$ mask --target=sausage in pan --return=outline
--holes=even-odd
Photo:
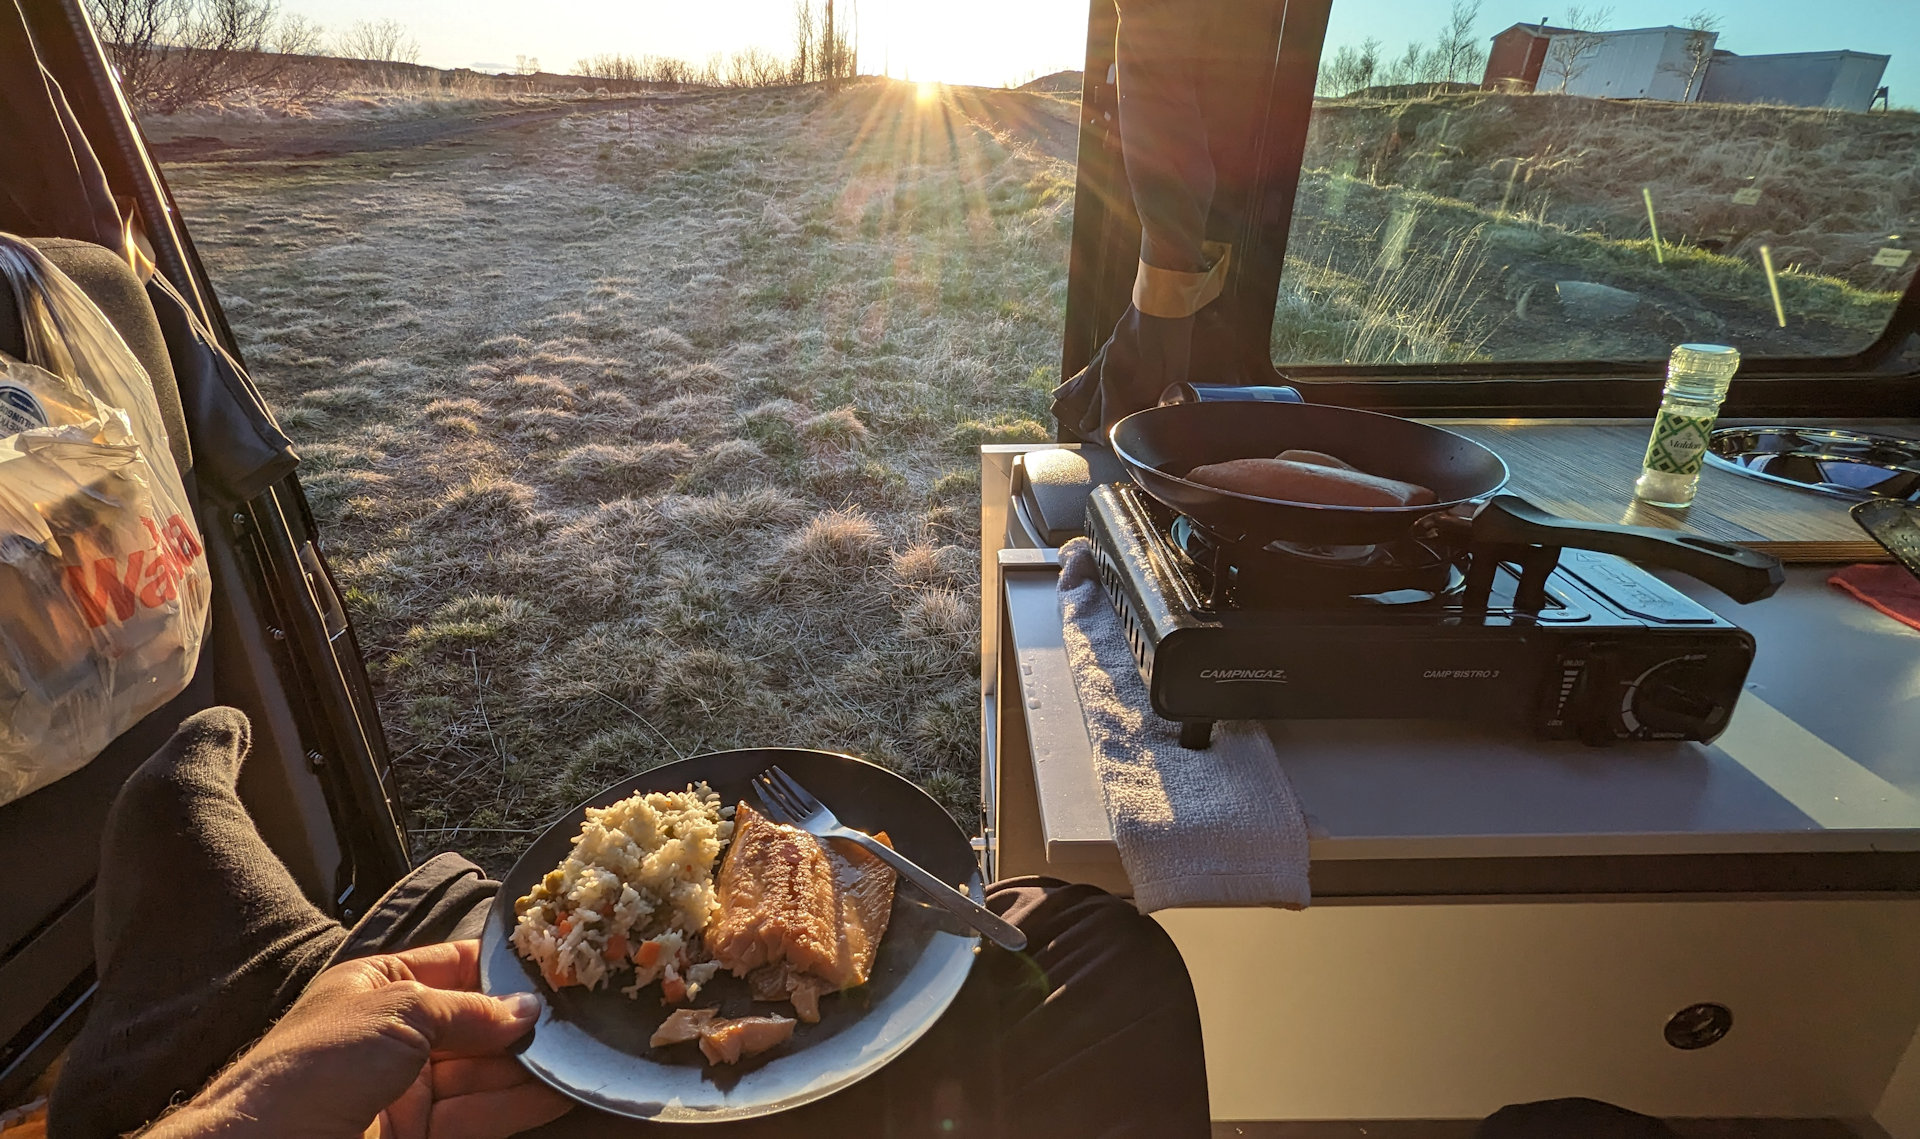
[[[1191,481],[1242,494],[1285,501],[1349,507],[1398,507],[1434,504],[1436,497],[1430,489],[1357,471],[1281,459],[1251,458],[1197,466],[1185,476]]]
[[[1316,451],[1296,448],[1281,452],[1277,457],[1282,460],[1315,465],[1357,472],[1359,468],[1332,455]]]

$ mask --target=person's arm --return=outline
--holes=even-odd
[[[502,1139],[562,1115],[572,1104],[534,1079],[505,1050],[534,1026],[539,1000],[526,993],[502,1001],[478,993],[478,943],[466,940],[344,963],[324,971],[274,1027],[191,1101],[142,1133],[143,1139],[476,1139]]]

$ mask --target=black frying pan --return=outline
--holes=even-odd
[[[1536,545],[1594,550],[1684,572],[1744,603],[1769,596],[1785,581],[1783,565],[1772,556],[1678,531],[1576,522],[1549,514],[1510,494],[1493,497],[1508,480],[1507,465],[1486,446],[1444,429],[1392,416],[1328,405],[1225,401],[1159,406],[1125,417],[1109,435],[1113,451],[1146,493],[1221,534],[1264,543],[1275,541],[1320,545],[1361,545],[1389,541],[1408,535],[1429,516],[1453,510],[1472,515],[1469,539],[1490,546]],[[1404,507],[1349,507],[1266,499],[1207,486],[1184,477],[1193,467],[1240,458],[1273,457],[1291,448],[1316,450],[1335,456],[1368,473],[1429,487],[1439,500],[1433,504]]]
[[[1140,485],[1152,496],[1222,534],[1265,542],[1276,540],[1323,545],[1363,545],[1405,537],[1423,517],[1490,496],[1506,483],[1509,471],[1498,455],[1481,444],[1443,429],[1392,416],[1328,405],[1225,401],[1155,407],[1125,417],[1111,431],[1112,449]],[[1273,457],[1292,447],[1329,453],[1368,473],[1429,487],[1439,500],[1431,505],[1375,508],[1332,506],[1261,498],[1207,486],[1184,478],[1193,467],[1240,458]]]

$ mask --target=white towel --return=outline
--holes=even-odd
[[[1305,907],[1309,903],[1308,830],[1303,811],[1267,734],[1257,721],[1224,721],[1216,724],[1210,748],[1195,750],[1178,745],[1178,726],[1155,716],[1121,624],[1100,583],[1089,541],[1077,537],[1062,547],[1059,587],[1066,646],[1122,864],[1132,884],[1136,905],[1145,912],[1174,907],[1225,906]]]

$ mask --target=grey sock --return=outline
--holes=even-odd
[[[127,780],[109,813],[95,898],[95,935],[99,990],[54,1091],[49,1134],[56,1139],[103,1139],[140,1127],[178,1098],[188,1096],[259,1034],[295,999],[346,937],[345,930],[306,899],[291,876],[261,838],[233,789],[251,741],[248,720],[234,708],[211,708],[184,721],[171,739]]]

